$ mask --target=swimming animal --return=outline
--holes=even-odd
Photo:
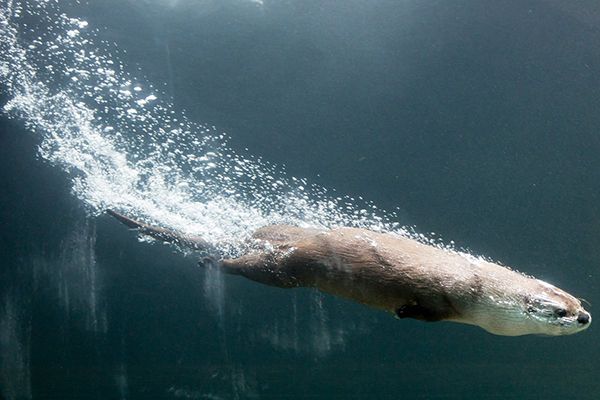
[[[411,318],[427,321],[451,321],[479,326],[492,334],[511,336],[534,334],[553,336],[573,334],[590,327],[591,317],[577,298],[550,284],[494,263],[462,253],[439,248],[399,235],[354,228],[319,229],[280,225],[271,225],[255,230],[247,253],[237,258],[208,257],[207,262],[213,262],[226,273],[237,275],[268,285],[284,288],[313,287],[325,292],[393,313],[399,318]],[[211,253],[211,246],[202,238],[183,235],[169,230],[145,224],[108,209],[110,215],[141,234],[191,249]]]

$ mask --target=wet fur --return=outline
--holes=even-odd
[[[428,321],[447,320],[477,325],[493,333],[508,335],[516,335],[542,332],[523,332],[511,327],[515,318],[521,318],[532,298],[541,295],[554,299],[575,315],[583,309],[579,301],[557,288],[494,263],[427,245],[403,236],[354,228],[343,228],[327,230],[280,225],[272,225],[257,230],[253,235],[250,245],[251,250],[241,257],[220,260],[220,266],[226,273],[239,275],[261,283],[282,288],[311,287],[393,313],[400,318],[412,318]],[[107,211],[128,226],[161,240],[173,242],[199,250],[208,250],[208,244],[200,238],[182,236],[170,231],[143,224],[115,212]]]

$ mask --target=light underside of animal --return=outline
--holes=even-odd
[[[555,336],[575,333],[588,328],[592,318],[576,298],[549,283],[527,276],[500,265],[462,253],[424,244],[410,238],[390,233],[380,233],[358,228],[317,229],[280,225],[269,225],[254,232],[247,253],[237,258],[216,258],[215,263],[226,273],[239,275],[261,283],[282,288],[313,287],[325,292],[393,313],[399,318],[412,318],[428,321],[452,321],[479,326],[489,332],[500,335],[514,336],[532,334]],[[139,222],[108,209],[107,212],[126,225],[156,239],[199,251],[211,252],[210,244],[201,238],[187,236]]]

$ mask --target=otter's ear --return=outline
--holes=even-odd
[[[397,318],[402,319],[407,318],[411,318],[431,322],[438,321],[444,318],[437,312],[417,304],[412,305],[404,305],[395,310],[395,314]]]

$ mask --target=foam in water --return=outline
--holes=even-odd
[[[42,158],[60,167],[69,174],[75,195],[83,201],[92,215],[110,207],[150,223],[203,237],[228,255],[234,255],[243,250],[243,242],[258,227],[275,223],[323,227],[356,226],[407,233],[388,220],[396,218],[393,214],[381,216],[374,205],[357,206],[362,201],[347,197],[338,197],[306,180],[288,176],[278,167],[247,154],[240,155],[228,144],[226,135],[211,127],[189,121],[183,112],[174,108],[160,91],[140,77],[133,77],[119,58],[116,46],[101,39],[100,34],[83,20],[68,16],[61,11],[59,1],[39,0],[30,2],[2,1],[0,16],[0,87],[9,99],[3,111],[19,119],[42,138],[39,153]]]

